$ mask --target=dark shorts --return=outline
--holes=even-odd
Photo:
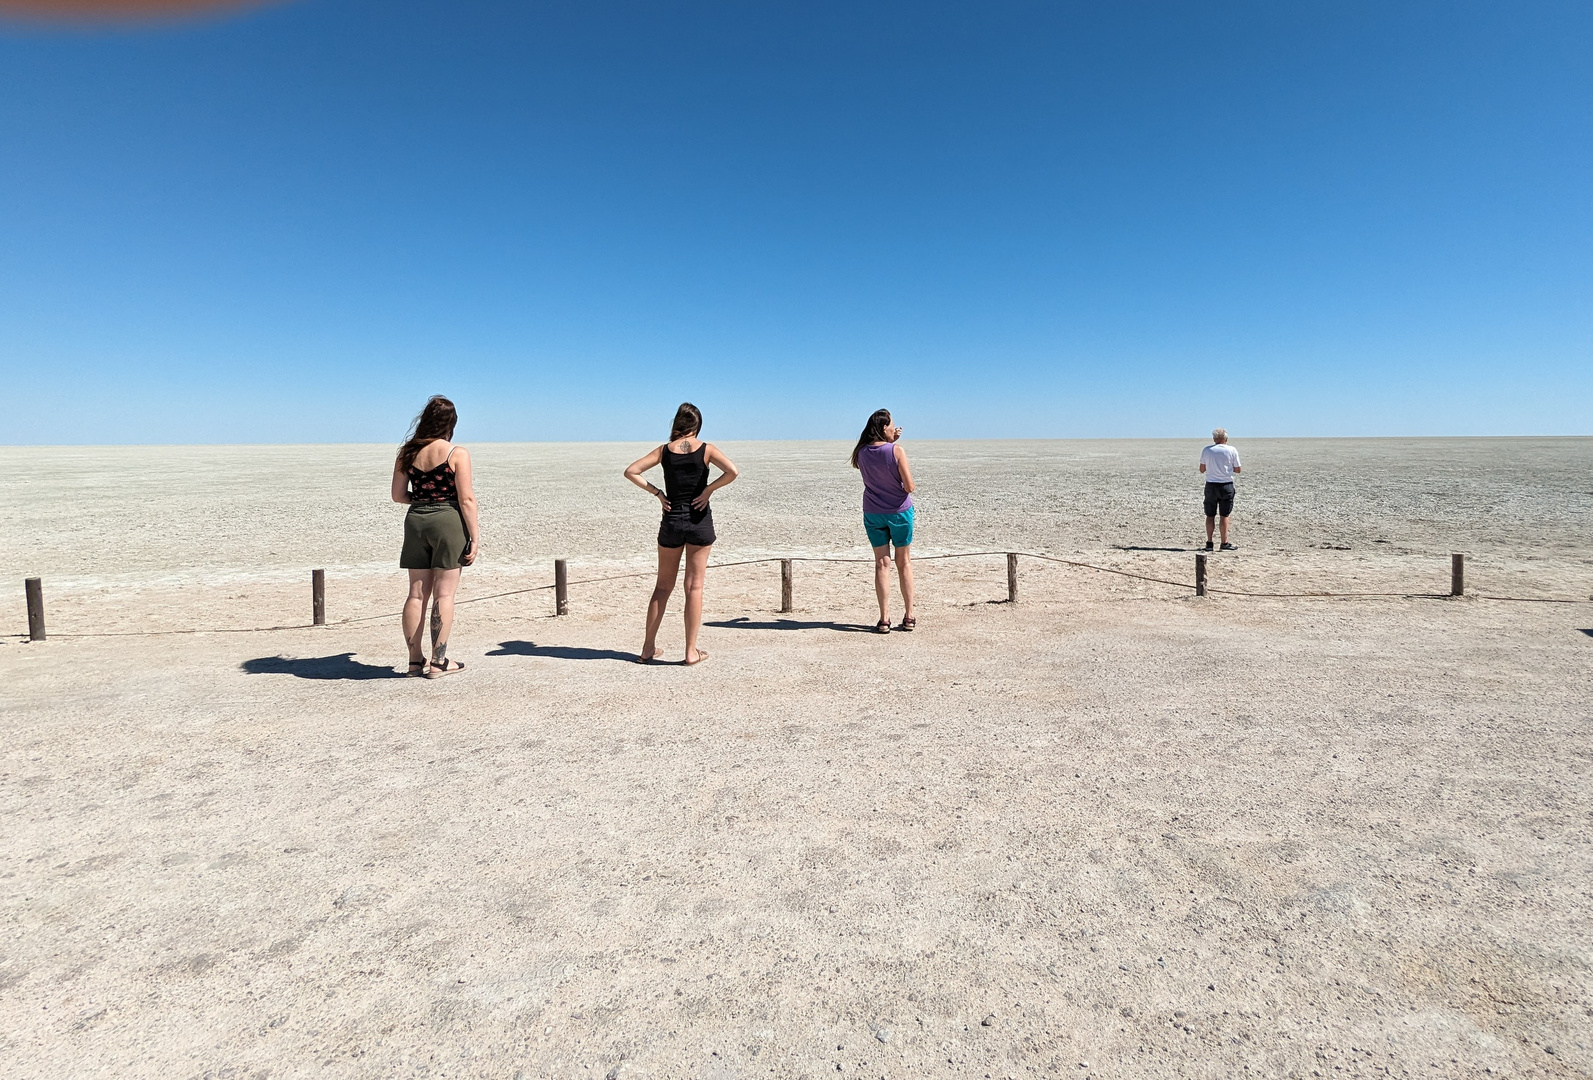
[[[1204,508],[1206,517],[1220,516],[1225,517],[1231,516],[1235,495],[1235,486],[1233,482],[1221,483],[1207,482],[1204,486]]]
[[[711,507],[699,511],[688,504],[683,510],[671,510],[664,514],[659,530],[657,544],[664,548],[679,548],[686,545],[701,546],[711,546],[716,540]]]
[[[466,533],[459,509],[450,503],[412,505],[405,518],[404,539],[399,567],[409,569],[452,569],[461,567],[461,558],[466,546]]]

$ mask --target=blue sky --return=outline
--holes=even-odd
[[[580,2],[303,0],[181,22],[65,27],[0,19],[0,366],[17,443],[394,441],[429,392],[449,393],[462,410],[461,440],[659,438],[680,399],[703,406],[709,438],[853,437],[872,408],[891,407],[913,437],[1196,436],[1218,423],[1245,435],[1593,434],[1593,5],[1578,3],[1158,3]]]

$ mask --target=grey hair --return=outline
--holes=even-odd
[[[1212,438],[1215,443],[1226,443],[1228,436],[1226,429],[1222,428],[1215,428],[1212,433]]]

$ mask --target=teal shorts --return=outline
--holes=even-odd
[[[905,511],[891,514],[864,513],[864,523],[871,548],[879,548],[892,545],[899,548],[909,546],[912,541],[914,525],[914,507],[908,507]]]

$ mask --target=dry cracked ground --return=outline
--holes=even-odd
[[[930,576],[917,633],[867,634],[867,581],[847,570],[783,617],[728,586],[710,595],[707,663],[695,668],[630,664],[645,583],[612,583],[604,601],[557,620],[509,602],[463,609],[453,649],[468,671],[433,682],[396,677],[395,629],[384,621],[312,631],[0,642],[4,745],[0,1047],[9,1077],[1114,1077],[1585,1076],[1592,1072],[1593,606],[1412,599],[1345,601],[1209,597],[1063,575],[1038,581],[1017,605],[981,602],[987,583]]]

